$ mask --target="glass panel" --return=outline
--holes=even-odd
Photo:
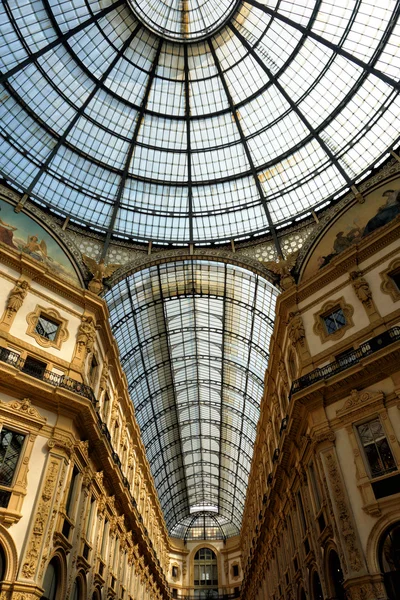
[[[112,226],[115,233],[129,239],[169,243],[227,241],[256,233],[267,233],[271,223],[284,225],[326,203],[345,190],[397,144],[400,126],[399,95],[400,33],[395,2],[336,2],[332,0],[249,4],[228,0],[213,0],[167,3],[160,0],[132,0],[111,10],[109,4],[79,2],[79,9],[66,0],[56,0],[44,8],[40,2],[13,2],[0,12],[4,35],[0,41],[2,74],[10,74],[3,95],[1,132],[4,150],[0,163],[2,176],[34,200],[81,224],[89,225],[104,234]],[[63,43],[60,34],[68,36],[68,44]],[[190,41],[185,52],[182,40]]]
[[[370,467],[372,476],[377,476],[396,469],[396,464],[386,437],[381,421],[377,418],[372,421],[359,425],[357,428],[361,443],[364,447],[365,454]]]
[[[11,486],[25,437],[25,435],[11,431],[3,427],[0,433],[0,484],[8,487]]]
[[[323,318],[328,335],[333,333],[341,328],[346,325],[346,318],[341,308],[335,310],[329,314],[323,317]]]
[[[56,340],[57,332],[59,328],[59,324],[46,317],[41,315],[38,319],[36,327],[36,332],[43,337],[52,341]]]

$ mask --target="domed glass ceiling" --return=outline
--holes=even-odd
[[[38,203],[105,234],[146,242],[201,243],[238,239],[275,230],[321,206],[349,186],[397,142],[400,122],[399,97],[400,44],[398,19],[399,3],[344,0],[249,0],[236,3],[231,0],[115,0],[3,0],[0,17],[2,25],[1,68],[2,176]]]
[[[240,529],[255,438],[274,316],[277,291],[268,281],[240,267],[202,260],[190,260],[152,266],[128,277],[113,287],[106,295],[113,332],[119,347],[121,363],[126,374],[130,393],[167,526],[172,536],[189,539],[201,537],[218,539],[238,534]]]

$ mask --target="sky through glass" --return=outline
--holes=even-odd
[[[175,243],[224,241],[273,231],[321,206],[345,190],[397,143],[399,128],[399,3],[343,0],[273,0],[240,2],[197,0],[164,4],[157,0],[74,0],[22,0],[18,2],[3,0],[0,18],[2,24],[1,69],[2,176],[38,203],[104,233],[138,241]],[[187,43],[182,43],[182,21],[189,33]],[[206,39],[194,40],[212,28]]]

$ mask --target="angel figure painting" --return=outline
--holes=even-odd
[[[23,212],[14,213],[13,206],[0,199],[0,244],[8,246],[20,252],[28,255],[35,260],[42,263],[51,271],[56,275],[71,282],[76,285],[80,285],[78,277],[72,263],[56,241],[45,229]]]

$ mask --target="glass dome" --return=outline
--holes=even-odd
[[[399,94],[400,46],[397,3],[342,0],[269,0],[228,1],[198,0],[165,3],[161,0],[28,0],[2,4],[1,86],[2,156],[0,167],[4,178],[35,202],[107,236],[162,243],[210,243],[269,233],[321,207],[344,191],[397,143],[400,117]]]

